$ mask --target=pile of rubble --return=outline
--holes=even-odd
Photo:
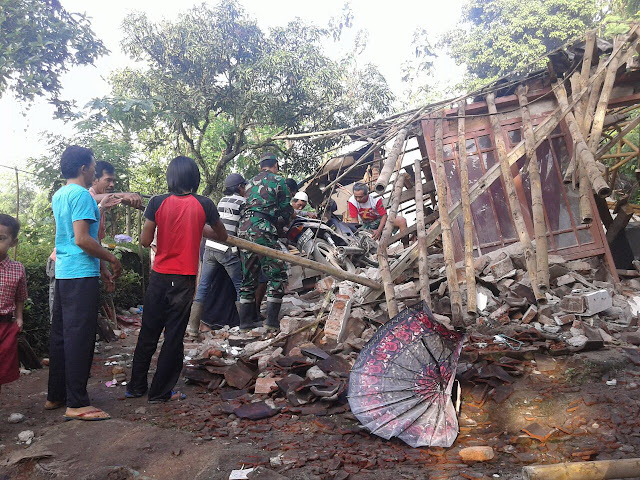
[[[189,361],[183,373],[188,381],[221,393],[225,402],[224,411],[242,418],[259,419],[282,413],[324,415],[348,411],[347,390],[349,372],[358,354],[380,326],[389,320],[383,297],[367,303],[361,301],[367,293],[366,288],[347,281],[339,282],[330,276],[317,281],[314,289],[303,294],[293,292],[284,298],[280,332],[275,336],[259,328],[247,333],[228,327],[209,333],[205,340],[187,346]],[[605,267],[595,259],[568,262],[557,256],[549,256],[550,287],[545,305],[537,305],[526,273],[523,255],[517,251],[504,250],[475,259],[479,316],[467,319],[469,341],[465,347],[458,372],[461,380],[473,380],[497,389],[495,395],[509,395],[509,389],[501,389],[500,385],[513,383],[513,377],[521,374],[516,363],[509,360],[544,353],[567,354],[581,350],[602,348],[608,342],[636,343],[638,305],[632,289],[624,285],[614,294],[614,284]],[[442,254],[431,253],[429,257],[433,310],[437,320],[448,326],[451,312]],[[396,282],[395,290],[400,309],[420,302],[417,281],[417,270],[407,269]],[[361,273],[371,278],[379,277],[377,270],[373,268]]]

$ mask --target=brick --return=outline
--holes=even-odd
[[[490,269],[492,274],[496,279],[500,279],[515,269],[512,261],[509,256],[504,256],[506,257],[495,261],[490,265]]]
[[[611,295],[605,290],[600,290],[588,293],[582,295],[585,303],[586,313],[589,315],[593,315],[601,312],[613,306],[613,301]]]
[[[332,290],[335,284],[335,279],[332,277],[325,277],[316,283],[316,290],[321,291],[319,292],[325,293],[330,290]]]
[[[571,313],[583,313],[585,310],[585,302],[583,296],[573,295],[568,295],[563,297],[560,304],[560,308],[565,311]]]
[[[591,269],[591,268],[590,264],[584,261],[571,261],[566,264],[567,268],[570,270],[580,273],[590,273]]]
[[[459,455],[462,460],[466,462],[480,462],[489,461],[493,459],[495,455],[492,447],[488,446],[475,446],[464,448],[460,450]]]
[[[329,339],[337,341],[342,341],[341,336],[344,336],[345,324],[350,314],[352,302],[352,298],[338,294],[335,298],[325,324],[325,340]]]
[[[278,388],[276,382],[282,379],[282,377],[259,377],[256,379],[255,390],[255,394],[266,394]]]
[[[556,325],[555,321],[547,316],[540,314],[538,316],[538,321],[543,325],[550,326],[554,326]]]
[[[570,285],[576,282],[575,278],[572,276],[568,274],[560,276],[556,280],[556,285],[559,287],[566,285]]]
[[[407,298],[420,296],[414,282],[409,282],[404,284],[394,286],[395,295],[397,299]]]
[[[554,317],[556,324],[561,326],[566,325],[570,323],[573,323],[576,319],[576,318],[575,314],[569,313],[571,314],[557,315]]]
[[[523,316],[521,320],[522,323],[528,324],[533,320],[534,320],[537,315],[538,311],[537,307],[535,305],[531,305],[527,310]]]

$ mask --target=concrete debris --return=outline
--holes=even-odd
[[[35,435],[33,431],[29,430],[21,431],[18,435],[18,441],[27,445],[31,444],[33,440]]]
[[[10,424],[15,424],[23,422],[25,420],[25,416],[23,414],[19,413],[11,413],[6,421]]]

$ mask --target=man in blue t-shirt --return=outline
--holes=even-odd
[[[61,159],[61,171],[68,183],[58,190],[51,201],[56,224],[56,281],[50,340],[50,361],[48,391],[45,409],[55,409],[66,405],[65,417],[82,420],[102,420],[110,418],[106,412],[90,405],[86,387],[93,358],[99,303],[99,277],[103,277],[106,285],[113,285],[113,280],[121,273],[121,265],[116,257],[101,246],[98,240],[100,213],[96,203],[87,189],[92,185],[95,173],[95,162],[92,150],[74,145],[66,148]],[[107,267],[111,264],[112,272]]]

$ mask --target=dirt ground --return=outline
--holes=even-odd
[[[118,354],[130,359],[136,337],[132,334],[125,340],[97,346],[89,389],[93,404],[108,411],[114,419],[101,422],[64,421],[61,410],[44,412],[48,370],[38,370],[3,388],[0,394],[0,479],[42,479],[61,478],[84,479],[228,479],[231,470],[262,465],[289,479],[485,479],[492,478],[519,479],[525,464],[640,457],[640,369],[632,362],[638,359],[620,346],[575,355],[520,360],[511,372],[514,379],[506,399],[491,394],[491,385],[464,383],[460,420],[460,436],[452,448],[411,448],[397,440],[386,441],[363,431],[351,413],[321,416],[292,414],[286,407],[276,416],[258,421],[242,420],[229,413],[230,407],[249,398],[228,390],[209,392],[200,387],[180,383],[178,387],[188,395],[186,401],[150,406],[145,399],[124,399],[124,386],[108,388],[104,384],[111,379],[111,367],[103,365]],[[486,444],[494,449],[495,457],[487,462],[463,463],[458,453],[463,447]],[[29,447],[18,442],[18,432],[31,429],[36,436]],[[20,424],[8,424],[7,417],[16,411],[27,416]]]

